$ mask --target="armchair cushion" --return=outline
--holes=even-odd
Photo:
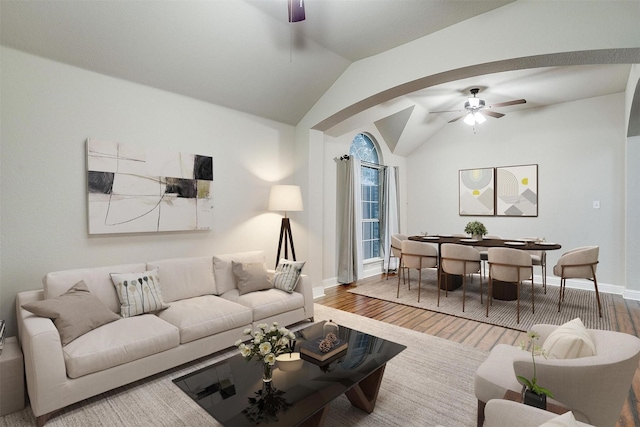
[[[547,421],[540,425],[540,427],[578,427],[578,424],[572,412],[569,411],[563,414],[553,418]]]
[[[548,358],[557,359],[569,359],[592,356],[596,354],[595,346],[586,328],[579,317],[560,326],[551,333],[543,343],[542,348]]]

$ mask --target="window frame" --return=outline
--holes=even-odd
[[[378,261],[382,259],[381,249],[382,245],[380,230],[381,206],[380,193],[382,186],[382,172],[386,166],[380,164],[381,154],[377,143],[373,137],[365,133],[360,132],[354,136],[350,150],[350,155],[354,155],[357,159],[361,157],[357,155],[358,148],[353,152],[351,148],[356,140],[360,135],[370,142],[378,163],[374,163],[361,159],[360,178],[361,176],[361,208],[363,212],[360,227],[361,227],[362,235],[360,243],[360,247],[362,252],[363,263],[367,264]],[[372,169],[376,170],[377,178],[377,200],[364,199],[364,178],[368,169]],[[364,207],[365,203],[373,203],[377,203],[377,209],[376,218],[365,218],[364,211]],[[377,224],[377,235],[370,239],[365,238],[365,227],[370,227],[373,224]],[[377,241],[377,251],[372,247],[369,251],[365,250],[367,244],[375,244]],[[376,256],[368,257],[371,253]]]

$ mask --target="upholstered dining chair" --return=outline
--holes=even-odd
[[[486,310],[487,318],[489,314],[489,306],[492,300],[493,284],[493,280],[497,280],[503,282],[514,283],[517,287],[517,323],[519,323],[520,301],[520,287],[523,280],[531,280],[532,311],[535,313],[534,292],[533,267],[530,255],[525,251],[517,249],[496,247],[491,247],[488,251],[489,276],[488,299]]]
[[[475,246],[475,247],[479,252],[481,257],[482,269],[482,276],[486,278],[486,272],[485,265],[488,260],[488,247],[480,246]],[[496,239],[500,240],[504,239],[501,236],[497,235],[486,235],[482,238],[485,239]]]
[[[536,357],[536,376],[538,384],[550,390],[554,396],[549,402],[565,407],[572,411],[578,421],[601,427],[615,426],[623,406],[629,395],[629,390],[640,359],[640,339],[630,334],[584,328],[594,347],[594,355],[576,358],[566,358]],[[533,372],[532,358],[530,352],[521,350],[517,345],[497,344],[491,351],[487,358],[476,371],[474,389],[478,404],[478,427],[483,425],[486,403],[493,399],[502,399],[508,389],[520,393],[523,387],[515,377],[519,375],[531,379]],[[545,348],[545,343],[559,326],[538,324],[532,327],[532,331],[538,333],[540,337],[536,343]]]
[[[423,268],[437,268],[438,252],[436,247],[428,243],[409,240],[404,240],[402,243],[402,254],[401,263],[406,268],[408,273],[410,269],[414,269],[418,270],[418,303],[420,300],[421,278]],[[400,283],[400,276],[398,279],[398,284],[397,297],[399,297]],[[410,275],[408,274],[409,290],[410,288]]]
[[[409,236],[402,234],[397,233],[391,236],[390,258],[396,258],[398,262],[397,273],[399,276],[402,271],[402,266],[400,262],[402,249],[401,246],[403,240],[407,240]],[[387,268],[386,273],[386,278],[388,281],[389,273],[389,268]]]
[[[538,250],[534,251],[530,250],[531,251],[527,251],[530,255],[532,259],[533,266],[541,266],[542,283],[545,295],[547,291],[546,282],[546,274],[547,270],[546,261],[546,251]],[[524,237],[519,239],[520,240],[537,242],[544,239],[537,237]]]
[[[437,304],[439,307],[440,297],[440,283],[450,275],[457,275],[462,276],[462,287],[463,291],[462,298],[462,311],[465,312],[466,284],[467,275],[475,273],[480,273],[481,268],[480,255],[474,247],[457,244],[445,243],[441,245],[440,260],[441,265],[440,272],[440,276],[438,280],[438,291]],[[480,277],[480,288],[481,304],[483,303],[482,290],[482,277]],[[447,293],[448,286],[445,285],[445,297]]]
[[[577,278],[593,280],[599,316],[602,317],[601,301],[600,301],[596,276],[596,270],[598,262],[599,246],[587,246],[574,249],[564,253],[559,259],[553,270],[554,275],[561,277],[560,288],[560,293],[558,307],[558,312],[560,312],[561,304],[564,299],[566,284],[566,279]]]

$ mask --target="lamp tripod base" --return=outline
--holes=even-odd
[[[284,243],[284,258],[288,260],[288,247],[290,243],[292,256],[294,261],[296,261],[296,258],[291,229],[289,217],[282,218],[278,250],[276,261],[276,268],[277,266],[281,255],[283,243]]]

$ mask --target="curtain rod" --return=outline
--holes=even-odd
[[[360,160],[361,164],[361,165],[378,168],[387,168],[388,166]],[[350,156],[346,154],[338,158],[334,158],[334,161],[344,161],[349,160]]]

